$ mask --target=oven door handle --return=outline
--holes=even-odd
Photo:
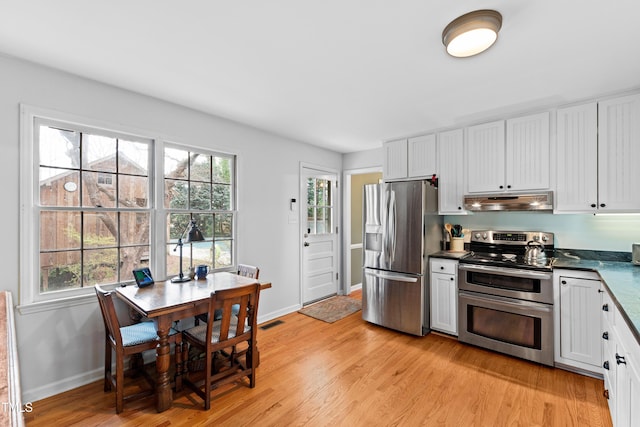
[[[457,269],[464,271],[481,272],[491,274],[529,278],[533,278],[547,280],[552,279],[552,274],[520,269],[489,266],[482,266],[460,263]]]
[[[483,301],[489,304],[506,309],[517,307],[528,309],[534,309],[539,312],[553,312],[553,305],[551,305],[533,301],[528,301],[498,296],[493,295],[489,296],[471,292],[459,291],[459,297],[465,297],[469,300]]]

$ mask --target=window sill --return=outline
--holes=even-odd
[[[62,298],[46,301],[42,301],[19,305],[16,308],[21,315],[25,315],[54,310],[93,303],[96,303],[96,299],[95,292],[85,294],[66,298]]]

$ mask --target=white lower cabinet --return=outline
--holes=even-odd
[[[458,261],[445,259],[431,258],[430,263],[430,328],[434,330],[457,336],[458,335],[457,324],[457,300],[458,296],[457,281],[457,271]]]
[[[555,331],[555,362],[577,370],[598,374],[602,373],[601,322],[601,317],[599,313],[601,305],[602,285],[597,273],[569,270],[554,270],[556,320]]]
[[[614,427],[631,427],[640,425],[640,345],[618,310],[612,303],[609,295],[605,293],[602,306],[603,314],[603,322],[602,345],[604,357],[603,365],[604,369],[604,393],[607,398]]]

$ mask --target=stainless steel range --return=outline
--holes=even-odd
[[[539,232],[482,230],[472,232],[470,245],[471,255],[459,260],[459,340],[465,342],[547,365],[553,366],[553,296],[552,263],[555,236],[551,233]]]

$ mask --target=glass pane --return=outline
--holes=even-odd
[[[80,251],[65,251],[67,252],[45,253],[40,253],[40,292],[46,292],[78,288],[80,287],[81,261]]]
[[[79,206],[80,197],[79,180],[79,172],[65,169],[56,169],[40,167],[40,204],[43,206],[57,206],[64,207],[71,206],[75,207]]]
[[[95,284],[109,284],[118,282],[117,268],[118,264],[118,248],[108,249],[88,250],[84,251],[83,266],[83,286],[92,286]]]
[[[183,209],[187,209],[188,203],[188,183],[184,181],[167,180],[165,182],[165,208]]]
[[[307,204],[310,206],[315,205],[315,193],[316,195],[315,180],[312,178],[308,178],[307,183]]]
[[[195,213],[191,216],[196,222],[196,224],[207,240],[212,240],[213,236],[213,215],[208,213],[202,214]]]
[[[193,154],[191,161],[191,172],[190,179],[198,181],[211,182],[211,171],[210,156],[205,155],[201,154]]]
[[[149,246],[136,246],[134,247],[122,248],[120,252],[120,262],[121,268],[120,277],[120,281],[130,281],[134,280],[132,272],[135,269],[145,267],[149,267]]]
[[[178,241],[178,239],[182,237],[186,229],[190,223],[191,218],[189,214],[168,214],[168,241],[175,245]]]
[[[222,241],[215,241],[215,251],[214,268],[221,268],[228,267],[232,265],[232,240],[224,240]]]
[[[216,240],[223,238],[232,238],[232,222],[233,218],[232,214],[216,214],[214,219],[215,221],[215,236]]]
[[[317,234],[332,233],[331,218],[331,208],[316,208],[317,212],[316,231]]]
[[[80,164],[80,141],[79,132],[57,129],[46,126],[40,126],[39,141],[39,147],[40,165],[47,166],[54,166],[66,168],[79,168]]]
[[[167,246],[167,273],[169,277],[178,276],[180,269],[180,248],[175,245]],[[210,259],[208,262],[206,259],[200,260],[196,258],[192,259],[192,251],[191,246],[197,243],[189,243],[183,245],[182,254],[183,252],[182,261],[183,276],[187,276],[188,274],[189,267],[201,264],[210,264]],[[211,242],[201,242],[200,244],[205,244],[211,247]],[[194,258],[200,252],[194,251]],[[209,250],[205,252],[211,252]]]
[[[231,201],[231,188],[229,185],[221,184],[214,184],[213,187],[213,199],[212,203],[213,205],[213,209],[224,210],[232,210]]]
[[[112,247],[116,245],[117,241],[116,237],[118,233],[116,212],[101,212],[93,213],[84,213],[83,232],[83,244],[85,248]]]
[[[188,179],[188,163],[189,155],[188,151],[172,148],[165,148],[164,164],[165,168],[165,178],[179,178]]]
[[[40,213],[40,251],[80,249],[81,221],[81,212],[52,211],[44,211]]]
[[[214,164],[213,165],[213,183],[222,183],[231,184],[232,182],[233,171],[232,170],[232,159],[223,157],[213,157]]]
[[[128,141],[120,139],[118,142],[118,172],[123,173],[139,175],[148,175],[149,152],[150,144],[146,143],[132,141]]]
[[[131,208],[140,207],[148,207],[148,185],[149,179],[145,176],[139,176],[119,175],[119,182],[118,180],[119,190],[118,201],[119,207],[127,207]]]
[[[326,206],[330,205],[331,193],[331,182],[327,180],[321,179],[317,179],[317,188],[316,205],[321,206]]]
[[[120,215],[120,235],[121,245],[128,245],[149,244],[150,216],[149,212],[122,212]]]
[[[99,135],[82,134],[82,165],[83,169],[110,172],[116,172],[116,139]]]
[[[212,264],[213,245],[211,241],[205,241],[199,242],[190,243],[190,249],[192,256],[192,261],[194,266],[203,264],[211,266]]]
[[[307,230],[308,234],[316,234],[315,219],[315,208],[311,207],[307,207]]]
[[[112,174],[93,172],[82,172],[82,183],[83,189],[82,206],[93,207],[115,207],[116,193],[116,175]]]
[[[211,184],[200,183],[191,181],[190,186],[190,209],[211,210]]]

